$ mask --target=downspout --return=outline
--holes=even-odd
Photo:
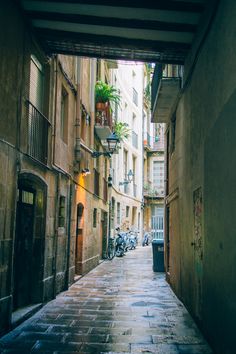
[[[57,264],[58,242],[58,217],[59,203],[60,189],[61,179],[61,175],[57,170],[56,185],[55,207],[54,224],[54,251],[53,272],[53,296],[55,299],[56,295],[56,286]],[[58,76],[58,56],[56,56],[55,59],[54,66],[55,64],[54,77],[55,86],[54,91],[54,111],[53,118],[54,116],[53,125],[53,135],[52,133],[53,141],[53,145],[52,164],[54,167],[55,157],[56,133],[56,124],[57,120],[56,120],[57,98]]]
[[[81,121],[80,123],[81,113],[81,106],[80,102],[81,98],[80,96],[81,78],[81,60],[78,56],[77,58],[77,86],[76,105],[76,113],[75,130],[76,134],[75,149],[75,172],[79,173],[79,163],[81,158],[81,154],[80,135],[80,129]]]
[[[69,189],[68,208],[68,232],[67,251],[67,255],[66,268],[65,285],[65,289],[66,291],[69,287],[70,279],[70,258],[71,240],[71,214],[72,208],[72,193],[73,193],[72,189],[73,185],[71,181],[70,182]]]
[[[55,233],[54,240],[54,251],[53,270],[53,276],[54,274],[53,281],[53,297],[55,298],[57,294],[56,287],[57,266],[58,246],[58,214],[59,206],[60,190],[61,178],[61,174],[59,173],[57,173],[56,186],[56,190],[55,207],[54,226],[54,235]]]

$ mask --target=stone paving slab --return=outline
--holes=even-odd
[[[71,354],[104,353],[117,354],[121,353],[198,354],[213,354],[191,317],[183,305],[176,297],[165,280],[164,274],[152,272],[152,259],[151,246],[147,247],[140,247],[128,253],[122,258],[116,258],[111,261],[105,261],[87,275],[81,278],[67,291],[58,295],[56,299],[45,305],[38,313],[11,332],[0,339],[0,354],[38,353],[49,354]]]

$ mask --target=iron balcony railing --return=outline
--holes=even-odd
[[[133,131],[132,132],[132,142],[133,148],[134,146],[137,150],[138,148],[138,134]]]
[[[180,80],[182,77],[182,66],[180,65],[174,65],[170,64],[162,65],[164,64],[159,64],[155,66],[155,68],[153,74],[151,86],[151,110],[153,111],[154,106],[157,96],[161,80],[163,79],[163,80],[167,79],[167,80],[179,78]]]
[[[103,110],[98,109],[96,110],[95,125],[96,126],[104,127],[109,126],[111,129],[112,127],[112,117],[111,112],[110,105],[105,105]]]
[[[27,153],[34,158],[46,165],[48,158],[48,134],[50,125],[51,125],[48,119],[29,101],[27,101],[27,112],[28,134],[28,142]]]
[[[151,110],[153,110],[154,105],[156,98],[159,86],[162,76],[162,68],[163,68],[161,64],[159,65],[155,65],[155,66],[152,79],[151,88]]]

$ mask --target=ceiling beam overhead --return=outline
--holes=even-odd
[[[86,15],[70,14],[54,13],[50,12],[32,11],[26,11],[27,15],[33,20],[37,19],[40,20],[57,21],[71,23],[75,23],[95,25],[103,26],[110,26],[122,28],[127,28],[155,30],[167,31],[178,32],[190,32],[192,33],[196,31],[197,26],[192,24],[182,23],[175,23],[160,21],[128,19],[124,19],[111,17],[91,16]]]
[[[46,2],[71,4],[75,4],[94,5],[99,6],[122,7],[136,8],[151,9],[163,10],[172,11],[176,11],[193,12],[200,13],[204,10],[205,6],[204,5],[204,1],[190,1],[168,0],[155,0],[157,1],[149,0],[127,0],[129,1],[123,0],[85,0],[40,0],[40,2]],[[29,0],[32,2],[36,2],[39,0]],[[24,0],[23,2],[27,3],[28,0]]]
[[[103,58],[119,59],[167,63],[184,63],[190,49],[202,15],[207,4],[207,0],[111,0],[13,0],[20,3],[27,19],[30,23],[35,35],[49,56],[55,53]]]
[[[85,43],[92,43],[95,45],[112,45],[116,44],[121,48],[129,48],[150,50],[154,51],[169,50],[174,50],[186,51],[190,49],[190,44],[187,43],[175,42],[151,40],[145,40],[129,38],[111,36],[107,35],[107,36],[102,35],[82,33],[76,32],[77,33],[72,32],[62,31],[50,29],[46,29],[38,28],[37,32],[40,38],[62,39],[64,41],[69,41]]]

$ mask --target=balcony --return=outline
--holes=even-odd
[[[145,183],[143,189],[143,194],[145,198],[155,198],[159,199],[160,198],[164,198],[164,186],[163,189],[158,189],[154,187],[152,183],[148,182],[149,183]]]
[[[165,144],[164,137],[165,136],[161,135],[159,136],[155,136],[157,137],[153,138],[153,142],[152,146],[153,150],[164,151]]]
[[[149,133],[145,132],[144,134],[144,138],[143,145],[144,143],[144,148],[150,148],[151,146],[151,137]]]
[[[138,134],[133,131],[132,132],[132,146],[137,149],[138,149]]]
[[[181,66],[177,65],[166,65],[165,67],[161,65],[156,65],[153,76],[152,83],[152,93],[151,102],[152,118],[152,122],[157,123],[168,123],[171,117],[170,116],[174,107],[176,101],[181,88],[181,78],[182,74],[181,70]]]
[[[99,108],[96,109],[95,124],[95,128],[94,126],[95,132],[96,134],[103,144],[103,140],[106,144],[106,139],[112,132],[112,118],[111,114],[110,107],[111,106],[107,105],[105,107]]]
[[[28,140],[27,153],[32,157],[44,164],[47,165],[48,153],[48,134],[50,125],[51,125],[47,118],[29,101],[27,101],[27,112],[28,134]]]

